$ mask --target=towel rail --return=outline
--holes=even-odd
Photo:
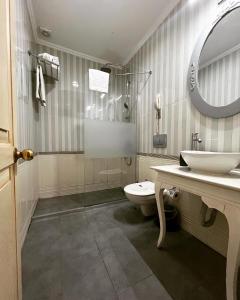
[[[59,79],[59,71],[60,65],[53,62],[47,60],[33,53],[29,50],[28,53],[28,55],[34,57],[37,61],[37,62],[41,64],[43,68],[43,74],[47,76],[53,78],[58,81]],[[54,76],[53,75],[53,66],[56,66],[56,77]],[[47,73],[47,68],[48,64],[50,67],[50,75],[48,71]]]

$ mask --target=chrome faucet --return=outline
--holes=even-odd
[[[200,138],[199,137],[199,133],[192,133],[192,137],[191,150],[198,150],[198,144],[202,143],[202,139]]]

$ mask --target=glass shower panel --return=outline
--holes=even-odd
[[[123,192],[115,192],[126,185],[135,181],[136,144],[136,134],[135,111],[136,105],[133,105],[129,90],[131,85],[128,78],[114,75],[122,71],[112,69],[109,79],[109,88],[108,93],[104,93],[88,90],[85,96],[84,143],[84,152],[86,161],[85,166],[85,192],[105,190],[112,195],[117,194],[112,200],[119,200],[119,197],[124,198]],[[86,206],[90,205],[86,199]],[[104,203],[106,199],[101,199]]]
[[[84,126],[84,141],[85,155],[92,158],[125,157],[134,156],[136,153],[136,127],[134,123],[94,120],[86,119]]]

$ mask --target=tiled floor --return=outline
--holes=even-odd
[[[156,242],[159,230],[153,219],[145,219],[137,209],[127,201],[99,208],[89,208],[81,212],[44,219],[35,220],[30,227],[23,250],[23,300],[93,300],[112,300],[116,299],[125,300],[153,300],[157,299],[162,300],[170,299],[181,300],[225,300],[225,259],[193,237],[183,231],[172,233],[168,233],[164,249],[160,250],[156,249]]]
[[[83,193],[65,196],[56,197],[52,198],[42,199],[38,202],[34,215],[34,217],[38,217],[44,215],[49,214],[75,209],[91,206],[99,204],[107,203],[121,200],[125,198],[124,191],[120,188],[116,188],[112,189],[102,190],[100,191]]]

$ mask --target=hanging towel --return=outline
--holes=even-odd
[[[41,105],[45,107],[46,107],[46,99],[45,84],[43,75],[42,68],[40,64],[37,65],[36,74],[36,99],[38,99]]]

